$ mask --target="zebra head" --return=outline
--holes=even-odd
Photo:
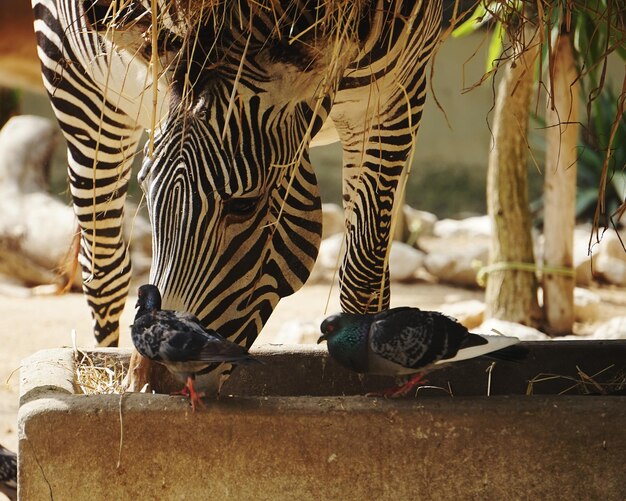
[[[322,126],[330,109],[333,92],[325,57],[319,49],[299,49],[270,34],[231,30],[217,32],[209,25],[199,27],[192,56],[184,48],[171,66],[168,113],[149,144],[139,178],[146,196],[153,229],[153,257],[151,280],[163,292],[165,307],[194,312],[206,325],[239,342],[252,343],[280,299],[298,290],[307,279],[316,259],[321,237],[321,206],[316,177],[308,157],[309,141]]]
[[[228,337],[236,334],[254,339],[280,298],[293,293],[305,282],[316,259],[321,235],[321,206],[316,179],[305,148],[297,164],[292,164],[308,125],[301,102],[291,110],[281,106],[263,106],[263,97],[253,96],[225,123],[223,119],[228,103],[212,100],[183,120],[177,117],[167,123],[155,139],[153,158],[146,157],[139,178],[146,195],[153,231],[153,258],[151,279],[164,293],[165,304],[171,308],[193,311],[204,322]]]

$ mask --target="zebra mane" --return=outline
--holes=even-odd
[[[85,14],[90,27],[114,46],[115,50],[129,53],[132,58],[143,62],[153,73],[153,83],[165,75],[172,91],[170,104],[184,114],[197,108],[199,93],[209,88],[212,82],[223,78],[237,83],[244,59],[252,59],[258,54],[264,54],[257,64],[260,71],[247,81],[262,80],[267,63],[278,63],[303,75],[312,70],[325,74],[324,81],[327,89],[336,87],[348,59],[354,60],[357,51],[363,51],[369,38],[376,38],[381,20],[375,13],[381,2],[332,0],[88,0],[85,4]],[[155,130],[158,121],[155,112],[154,125],[150,130]]]

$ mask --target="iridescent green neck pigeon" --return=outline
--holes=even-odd
[[[409,307],[398,307],[374,314],[339,313],[328,317],[321,324],[321,335],[317,343],[326,340],[330,355],[343,366],[356,372],[379,375],[398,376],[417,374],[404,385],[385,391],[385,396],[400,396],[405,394],[418,383],[423,382],[422,375],[435,366],[486,355],[496,360],[517,360],[525,357],[526,349],[511,346],[520,342],[514,337],[472,334],[454,319],[441,313]]]
[[[6,495],[11,500],[17,500],[17,455],[0,445],[0,492]]]
[[[237,364],[259,362],[250,356],[245,348],[226,339],[214,330],[204,328],[197,317],[192,314],[168,310],[161,310],[161,294],[156,286],[148,284],[138,288],[137,312],[131,330],[131,335],[134,346],[141,355],[164,365],[179,379],[186,384],[180,393],[190,397],[192,408],[195,412],[196,404],[203,404],[193,386],[196,374],[212,364],[225,362]]]

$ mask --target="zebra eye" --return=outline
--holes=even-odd
[[[245,198],[234,198],[227,200],[224,204],[224,210],[227,215],[238,216],[248,216],[253,214],[258,204],[259,198],[254,198],[249,197]]]

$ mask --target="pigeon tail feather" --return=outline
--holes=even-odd
[[[441,364],[469,359],[491,354],[519,343],[519,339],[515,337],[490,335],[469,334],[466,343],[465,341],[454,357],[439,360],[436,364]]]
[[[521,363],[528,355],[529,351],[526,347],[518,345],[512,345],[490,353],[484,356],[484,358],[496,361],[503,361],[508,362]]]

